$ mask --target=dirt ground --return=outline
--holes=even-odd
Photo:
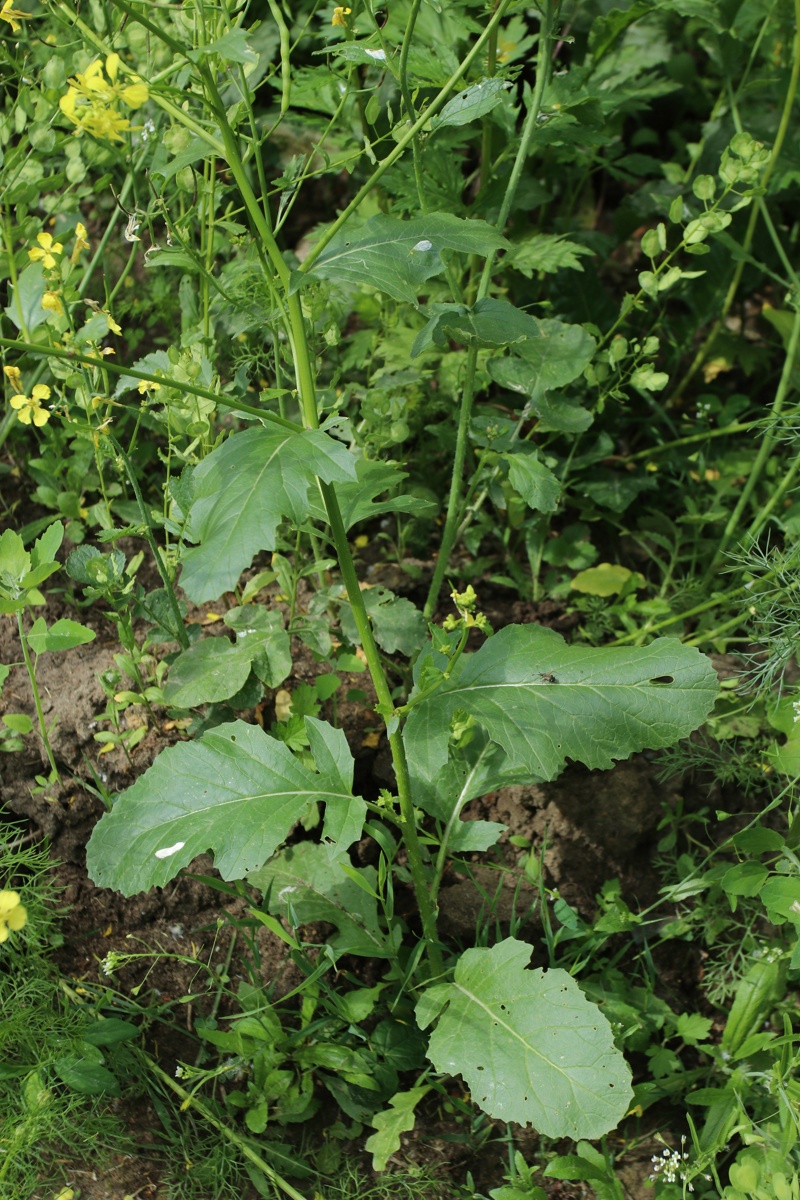
[[[195,1017],[213,1003],[215,971],[234,979],[243,972],[231,947],[232,923],[224,918],[223,908],[236,920],[247,906],[192,878],[179,878],[167,887],[129,898],[93,886],[85,872],[85,845],[104,805],[92,783],[93,774],[112,794],[127,788],[181,732],[149,730],[128,761],[120,748],[101,755],[95,737],[106,703],[98,677],[112,665],[116,644],[113,627],[99,612],[83,610],[79,618],[96,630],[96,640],[67,653],[42,655],[37,674],[53,748],[64,781],[44,790],[34,780],[47,770],[35,732],[22,751],[3,756],[0,789],[0,819],[49,842],[64,908],[64,945],[58,952],[58,968],[76,985],[112,985],[122,996],[147,993],[172,1012],[172,1023],[150,1028],[148,1046],[168,1076],[195,1051],[189,1034]],[[572,765],[556,783],[506,788],[473,802],[466,816],[507,824],[494,864],[473,866],[471,878],[451,871],[440,893],[441,935],[456,944],[472,944],[477,921],[494,921],[507,930],[512,917],[522,922],[517,935],[535,943],[542,927],[528,913],[537,896],[528,883],[516,892],[513,874],[498,869],[516,864],[523,852],[507,842],[511,833],[544,850],[547,883],[585,916],[591,916],[604,881],[618,877],[631,906],[645,906],[656,900],[658,881],[649,862],[663,805],[675,801],[671,789],[657,783],[651,756],[640,755],[608,772],[594,772]],[[103,1169],[76,1163],[69,1169],[83,1200],[166,1200],[157,1152],[158,1116],[151,1109],[124,1101],[114,1101],[132,1131],[138,1150],[131,1156],[115,1155]],[[433,1161],[461,1182],[470,1171],[478,1189],[486,1191],[502,1182],[504,1146],[495,1142],[476,1155],[443,1115],[430,1111],[418,1125],[425,1133],[405,1137],[404,1162]],[[362,736],[371,712],[351,705],[340,708],[339,717],[357,760],[357,779],[363,794],[374,794],[387,783],[388,748]],[[262,929],[257,937],[261,981],[283,995],[300,981],[280,939]],[[537,621],[562,629],[569,623],[556,604],[540,607],[498,601],[485,604],[495,629],[512,621]],[[627,1193],[634,1200],[644,1200],[653,1146],[647,1140],[619,1166]],[[4,687],[0,711],[34,713],[26,672],[18,664]],[[19,663],[21,657],[14,618],[0,615],[0,662]],[[144,956],[109,979],[102,966],[110,951]],[[553,1200],[592,1195],[583,1186],[549,1181]],[[314,674],[314,660],[298,646],[298,675]],[[195,861],[192,874],[214,874],[210,858]],[[58,597],[48,604],[48,622],[65,613]],[[535,1147],[535,1135],[519,1130],[519,1148]],[[697,969],[690,957],[682,965],[689,988]],[[144,720],[139,710],[128,710],[128,721]],[[188,1030],[183,1039],[174,1021]]]

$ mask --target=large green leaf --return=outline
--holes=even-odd
[[[290,635],[284,630],[281,613],[252,605],[233,608],[224,617],[225,624],[236,631],[236,643],[231,643],[226,637],[210,637],[197,642],[177,657],[171,667],[169,681],[164,691],[167,702],[180,707],[189,708],[205,703],[213,703],[233,697],[245,684],[252,668],[259,679],[271,687],[277,687],[285,680],[291,668]]]
[[[494,77],[485,79],[469,86],[448,102],[437,115],[431,119],[431,130],[446,126],[462,126],[481,118],[492,110],[503,98],[504,93],[512,84],[508,81]]]
[[[355,461],[356,481],[337,484],[336,495],[345,529],[349,530],[354,525],[365,520],[371,520],[383,513],[405,513],[417,517],[433,517],[437,507],[429,499],[407,494],[398,494],[397,490],[407,476],[407,472],[401,470],[394,464],[357,457]],[[321,497],[312,491],[309,496],[310,514],[314,519],[326,520],[326,512]],[[389,492],[389,497],[380,501],[377,497]]]
[[[332,861],[326,846],[310,843],[289,848],[276,855],[262,868],[248,875],[248,883],[259,889],[268,899],[268,912],[299,925],[315,922],[324,922],[334,926],[337,932],[328,939],[336,953],[378,958],[390,957],[393,951],[378,923],[377,902],[373,894],[376,881],[376,870],[364,867],[360,872],[369,890],[360,887],[343,869],[339,861]]]
[[[366,284],[399,300],[415,304],[427,280],[445,270],[442,251],[448,250],[485,256],[508,245],[505,238],[484,221],[463,219],[447,213],[435,213],[409,221],[380,214],[372,218],[356,234],[339,234],[316,261],[310,274],[352,284]]]
[[[432,780],[447,761],[452,719],[456,713],[474,719],[507,754],[506,768],[516,783],[523,772],[531,782],[556,779],[569,757],[593,768],[607,768],[638,750],[668,746],[698,727],[712,708],[717,692],[717,677],[709,661],[695,649],[664,637],[643,648],[596,648],[567,645],[556,632],[535,625],[509,626],[490,638],[475,654],[461,657],[450,677],[435,692],[411,709],[403,735],[416,774]],[[430,648],[417,663],[417,677],[430,687],[432,669],[438,665]]]
[[[309,516],[308,490],[317,477],[329,483],[356,479],[355,460],[347,448],[322,430],[289,431],[253,428],[234,434],[199,465],[193,474],[194,496],[189,519],[190,539],[201,543],[184,554],[181,586],[195,603],[218,598],[224,591],[233,589],[243,571],[260,550],[275,550],[278,524],[285,517],[299,524]]]
[[[216,727],[198,741],[169,747],[134,785],[117,798],[111,811],[101,818],[87,846],[87,869],[94,882],[127,895],[165,884],[200,853],[210,850],[216,854],[215,865],[224,879],[240,879],[266,862],[313,801],[326,804],[324,832],[343,852],[360,834],[365,811],[364,801],[352,796],[353,762],[343,733],[311,718],[305,718],[318,773],[296,759],[289,749],[257,727],[238,721]]]
[[[508,452],[503,455],[509,466],[509,481],[512,487],[533,510],[543,512],[556,512],[561,494],[561,482],[540,459],[535,449],[522,443],[524,447],[515,452]]]
[[[580,325],[568,324],[555,320],[539,320],[531,318],[538,329],[539,337],[530,337],[516,346],[512,356],[490,360],[488,368],[492,378],[503,386],[538,399],[547,392],[565,386],[580,376],[593,357],[596,347],[595,339]]]
[[[571,976],[561,969],[527,970],[532,948],[510,937],[490,949],[470,949],[459,958],[453,982],[435,986],[424,993],[416,1008],[418,1024],[424,1029],[439,1015],[439,1022],[431,1037],[428,1055],[439,1072],[463,1075],[475,1101],[495,1119],[532,1125],[543,1135],[555,1138],[597,1138],[614,1128],[625,1115],[631,1098],[630,1074],[622,1054],[615,1048],[609,1023],[596,1006],[587,1000]]]

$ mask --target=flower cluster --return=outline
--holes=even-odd
[[[653,1155],[651,1159],[653,1170],[649,1177],[652,1183],[661,1178],[665,1182],[670,1184],[679,1183],[687,1183],[688,1192],[694,1192],[693,1183],[687,1181],[687,1171],[685,1165],[688,1161],[689,1155],[685,1148],[685,1138],[681,1138],[681,1151],[675,1149],[665,1148],[660,1155]]]
[[[110,54],[105,61],[105,73],[102,61],[98,59],[89,65],[84,73],[80,73],[70,80],[68,90],[59,102],[60,110],[76,127],[76,133],[87,132],[95,137],[112,141],[123,141],[122,135],[131,129],[130,121],[120,114],[118,106],[121,103],[131,109],[138,109],[147,101],[149,93],[146,84],[135,76],[131,76],[132,82],[125,84],[118,79],[120,59],[118,54]]]
[[[10,931],[18,931],[25,926],[27,919],[26,909],[21,905],[19,895],[16,891],[4,890],[0,892],[0,944],[8,939]]]

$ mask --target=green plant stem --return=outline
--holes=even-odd
[[[429,621],[434,614],[461,518],[464,462],[466,458],[470,422],[476,387],[477,345],[473,342],[468,351],[465,372],[465,379],[459,415],[452,473],[445,522],[433,576],[423,611]],[[554,0],[544,0],[537,52],[537,70],[535,88],[523,128],[520,145],[517,152],[496,225],[501,232],[505,227],[535,135],[545,89],[550,71],[550,40],[554,17]],[[476,296],[476,303],[486,297],[490,288],[496,252],[491,252],[486,258]]]
[[[407,758],[391,693],[375,642],[350,551],[345,528],[333,487],[320,481],[320,488],[325,505],[344,583],[361,643],[375,688],[378,701],[377,708],[386,723],[398,791],[398,802],[409,867],[422,922],[424,936],[433,973],[439,976],[443,970],[436,926],[436,910],[429,893],[420,841],[417,832]]]
[[[135,495],[141,518],[145,527],[145,538],[152,552],[158,571],[163,583],[173,615],[176,637],[183,650],[189,649],[190,642],[179,607],[172,580],[169,575],[154,535],[148,512],[134,472],[127,455],[115,437],[106,431],[107,437],[122,461]]]
[[[348,598],[378,699],[378,709],[387,724],[398,789],[398,802],[404,830],[404,841],[431,965],[435,974],[440,974],[443,968],[436,929],[436,913],[429,896],[421,846],[416,829],[407,762],[401,735],[393,726],[397,724],[391,693],[374,638],[358,580],[338,502],[333,486],[319,482]],[[315,377],[307,336],[300,294],[289,292],[290,274],[241,163],[235,136],[226,119],[216,86],[207,69],[201,69],[205,85],[219,111],[221,136],[225,145],[225,156],[250,217],[287,297],[287,311],[297,385],[305,428],[319,429]]]
[[[18,631],[25,665],[29,678],[41,736],[53,776],[60,784],[61,778],[54,757],[49,739],[36,678],[35,667],[31,659],[30,651],[24,627],[21,610],[17,615]]]
[[[673,625],[704,613],[747,594],[748,589],[744,586],[739,586],[729,591],[717,594],[713,598],[679,614],[674,614],[662,620],[630,633],[621,636],[608,643],[609,646],[622,645],[660,631]]]
[[[730,516],[715,554],[704,577],[705,583],[719,566],[732,539],[739,526],[740,519],[745,509],[778,440],[771,429],[767,429],[764,438],[738,501]],[[800,311],[796,311],[779,385],[769,415],[770,422],[778,422],[790,385],[791,377],[800,336]]]
[[[278,1188],[293,1200],[308,1200],[299,1192],[259,1155],[252,1149],[247,1141],[235,1130],[215,1116],[202,1101],[184,1088],[157,1065],[149,1056],[144,1056],[147,1066],[151,1073],[182,1099],[182,1110],[191,1108],[235,1146],[246,1157]]]
[[[408,121],[411,126],[415,124],[417,117],[408,79],[408,60],[414,31],[422,0],[413,0],[402,42],[399,64],[399,79],[401,92]],[[423,214],[427,211],[427,207],[424,194],[423,177],[419,141],[419,136],[415,135],[412,141],[412,150],[415,178],[420,208]]]
[[[303,427],[294,422],[270,412],[246,405],[188,381],[176,380],[149,372],[108,362],[105,358],[99,358],[64,349],[0,337],[0,348],[17,350],[39,356],[55,358],[97,368],[117,376],[129,376],[135,379],[155,382],[165,388],[174,388],[182,392],[213,400],[221,407],[255,416],[294,432],[298,431]]]

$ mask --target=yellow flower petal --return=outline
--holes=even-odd
[[[15,10],[11,6],[13,0],[5,0],[0,11],[0,18],[8,22],[11,27],[12,33],[17,33],[21,28],[17,21],[21,20],[28,19],[31,14]]]
[[[41,427],[46,424],[50,417],[50,413],[45,409],[37,406],[32,413],[33,424],[37,427]]]
[[[112,84],[116,82],[120,60],[120,55],[113,53],[106,58],[105,66],[106,72]]]
[[[51,390],[48,385],[38,384],[32,388],[32,396],[34,401],[48,400],[51,396]]]
[[[140,81],[126,86],[120,90],[119,94],[121,98],[127,106],[133,109],[138,109],[146,102],[149,96],[149,91],[147,85]]]
[[[103,309],[103,315],[105,315],[107,320],[110,331],[117,335],[122,335],[122,329],[109,313]]]
[[[339,6],[334,9],[334,11],[331,23],[333,27],[346,27],[346,16],[351,13],[351,9]]]
[[[18,410],[28,405],[28,398],[24,395],[18,394],[11,397],[10,402],[12,409]]]
[[[42,308],[46,310],[55,312],[58,315],[63,315],[64,310],[59,297],[57,293],[48,291],[43,294],[42,301]]]

